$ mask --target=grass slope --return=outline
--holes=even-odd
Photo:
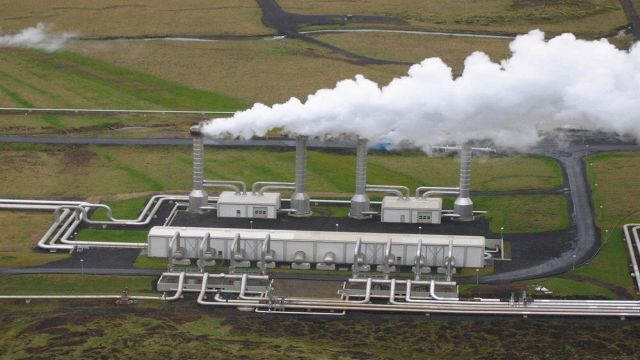
[[[157,109],[178,110],[176,109],[231,111],[244,108],[245,104],[237,100],[208,91],[192,89],[188,87],[140,72],[84,56],[77,53],[67,52],[46,53],[33,50],[11,49],[0,52],[0,78],[2,82],[0,89],[11,101],[0,106],[68,107]],[[64,126],[50,119],[49,125]]]

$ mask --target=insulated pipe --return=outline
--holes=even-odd
[[[190,127],[190,131],[193,141],[193,183],[192,190],[189,196],[189,212],[196,213],[202,213],[201,207],[207,206],[208,201],[208,196],[204,188],[204,141],[201,129],[201,124]]]
[[[430,289],[430,295],[433,299],[438,300],[443,300],[456,301],[460,299],[458,298],[448,298],[440,297],[435,294],[435,281],[433,280],[431,280]]]
[[[469,305],[461,308],[450,308],[446,301],[429,304],[411,305],[407,304],[397,305],[365,304],[346,304],[337,302],[334,304],[329,303],[325,304],[300,304],[296,302],[292,304],[283,304],[282,308],[307,309],[340,310],[353,310],[397,312],[440,313],[469,314],[481,314],[485,313],[511,315],[525,315],[529,314],[546,315],[560,315],[619,316],[640,316],[640,314],[634,309],[629,309],[630,312],[618,310],[613,310],[585,309],[580,311],[552,310],[537,309],[531,306],[527,307],[511,307],[502,303],[498,303],[492,308],[487,309],[479,303],[475,302],[465,302]],[[208,273],[205,273],[203,277],[202,286],[197,300],[199,304],[205,305],[264,308],[272,308],[272,304],[266,304],[244,300],[234,300],[222,302],[218,295],[215,297],[217,301],[213,302],[204,301],[208,279]]]
[[[418,242],[417,246],[417,250],[414,262],[415,262],[414,267],[415,265],[415,280],[419,280],[421,275],[422,266],[423,266],[422,245],[422,239],[419,239]]]
[[[459,195],[459,191],[457,190],[431,190],[423,193],[421,197],[422,199],[426,199],[434,195]]]
[[[445,258],[447,268],[446,281],[450,283],[452,276],[452,272],[453,266],[455,262],[455,258],[453,256],[453,241],[454,240],[450,239],[448,249],[448,255],[446,259]]]
[[[264,239],[263,241],[261,255],[261,262],[260,266],[261,270],[261,275],[266,275],[267,263],[267,256],[272,254],[271,253],[271,247],[270,249],[271,238],[270,234],[266,234]]]
[[[203,187],[208,188],[224,188],[233,190],[237,194],[241,194],[246,195],[246,184],[241,181],[229,181],[207,180],[203,180]]]
[[[296,190],[296,184],[288,182],[256,182],[252,184],[252,193],[255,195],[263,195],[264,190],[266,189],[270,190],[275,189],[292,190]]]
[[[205,253],[210,250],[210,234],[208,231],[204,236],[200,243],[198,255],[199,255],[198,264],[199,270],[202,272],[206,271],[205,270]]]
[[[310,204],[310,199],[306,191],[306,156],[307,136],[299,135],[296,139],[296,158],[295,181],[295,191],[291,197],[291,207],[297,211],[289,215],[299,217],[307,217],[311,215]]]
[[[391,189],[374,187],[370,185],[367,185],[366,191],[369,192],[386,193],[390,193],[396,195],[398,198],[403,199],[405,198],[403,193],[400,190],[396,189]]]
[[[415,195],[416,199],[417,198],[421,197],[421,193],[425,191],[459,191],[459,187],[436,187],[423,186],[416,188]]]
[[[358,139],[356,151],[356,169],[355,192],[351,200],[351,207],[349,216],[356,219],[366,219],[371,218],[371,215],[365,214],[370,211],[370,202],[366,193],[367,169],[367,139]]]
[[[638,228],[640,228],[640,224],[624,224],[623,228],[628,249],[634,271],[635,277],[635,281],[638,288],[640,291],[640,273],[637,260],[635,254],[634,247],[632,243],[630,228],[632,228],[637,249],[640,253],[640,238],[640,234],[638,234]]]
[[[371,192],[386,192],[383,190],[387,190],[393,193],[404,199],[409,198],[410,194],[409,188],[405,186],[395,185],[376,185],[366,184],[366,191]]]
[[[412,289],[412,282],[409,278],[406,283],[405,300],[408,303],[429,303],[432,301],[428,300],[420,299],[416,299],[411,297]]]

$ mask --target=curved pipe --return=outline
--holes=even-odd
[[[287,182],[254,182],[251,189],[253,194],[262,195],[265,189],[276,189],[295,190],[295,183]]]
[[[368,192],[390,192],[395,194],[402,198],[407,198],[410,196],[410,192],[409,188],[405,186],[389,185],[373,185],[367,184],[364,189]]]
[[[460,192],[457,190],[432,190],[430,191],[426,191],[426,192],[422,194],[421,198],[424,199],[428,198],[434,195],[459,195]]]
[[[430,295],[433,299],[437,300],[441,300],[456,301],[460,299],[458,298],[448,298],[440,297],[435,294],[435,281],[433,280],[431,280],[430,289]]]
[[[417,198],[421,197],[421,193],[425,191],[459,191],[459,187],[438,187],[422,186],[415,189],[415,197]]]

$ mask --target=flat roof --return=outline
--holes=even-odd
[[[435,245],[448,246],[450,241],[453,241],[454,246],[485,247],[485,237],[481,236],[455,235],[413,234],[382,233],[346,232],[324,231],[308,231],[260,229],[201,228],[189,227],[175,227],[155,226],[149,232],[149,237],[170,237],[179,231],[182,237],[191,237],[202,238],[208,231],[212,239],[233,239],[236,234],[240,234],[240,239],[263,240],[268,233],[272,240],[303,241],[336,242],[355,242],[361,237],[363,243],[376,243],[385,244],[390,238],[393,244],[403,244],[416,245],[421,238],[423,245]]]
[[[280,201],[280,193],[272,192],[265,192],[260,195],[258,193],[254,194],[250,192],[245,193],[247,194],[236,193],[232,191],[226,191],[220,193],[218,203],[222,205],[227,204],[248,204],[271,205],[279,205]]]
[[[442,199],[435,197],[430,197],[425,199],[412,197],[406,198],[401,198],[394,196],[384,196],[382,203],[382,207],[385,209],[408,209],[431,210],[442,210]]]

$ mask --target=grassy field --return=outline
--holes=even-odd
[[[318,39],[339,47],[359,54],[381,59],[400,61],[407,61],[417,63],[429,57],[440,57],[452,68],[455,74],[461,74],[464,64],[464,59],[475,51],[482,51],[489,55],[494,62],[511,56],[508,46],[510,40],[496,39],[485,39],[405,34],[377,33],[332,33],[313,35]]]
[[[105,47],[99,42],[83,42],[74,44],[73,50],[91,57],[143,72],[197,89],[213,91],[217,90],[235,98],[250,102],[262,102],[268,104],[285,101],[292,97],[304,98],[318,89],[335,86],[337,81],[362,74],[377,82],[387,83],[394,77],[405,74],[408,67],[397,65],[379,65],[365,66],[327,49],[295,39],[288,39],[279,41],[266,41],[262,40],[248,41],[194,42],[130,41]]]
[[[405,359],[429,357],[441,359],[529,359],[552,358],[572,359],[635,358],[640,354],[640,346],[633,336],[640,328],[636,322],[537,319],[491,318],[476,319],[431,317],[428,321],[418,316],[348,314],[347,318],[319,317],[262,316],[250,313],[198,307],[189,303],[121,307],[92,305],[88,303],[56,304],[35,302],[29,306],[0,303],[1,319],[0,356],[13,359],[32,358],[90,358],[113,357],[142,358],[199,358],[204,356],[215,359],[276,359],[285,356],[300,359]]]
[[[592,297],[598,297],[604,299],[614,299],[617,297],[610,290],[594,284],[566,279],[553,277],[551,278],[538,279],[529,281],[522,283],[528,287],[528,293],[534,296],[543,294],[535,291],[535,287],[542,286],[553,292],[552,297],[583,297],[587,296]]]
[[[252,0],[218,0],[214,2],[203,0],[166,0],[161,2],[150,0],[138,0],[134,3],[118,0],[60,0],[53,2],[38,0],[29,0],[4,7],[0,20],[3,32],[13,32],[32,26],[41,21],[55,24],[55,31],[69,31],[78,33],[84,36],[130,36],[153,35],[235,35],[268,34],[274,32],[261,23],[261,12],[256,2]]]
[[[30,136],[69,136],[128,138],[161,138],[165,137],[176,138],[185,138],[189,137],[187,129],[193,124],[215,116],[191,115],[179,115],[181,116],[154,114],[100,115],[84,115],[76,114],[72,115],[60,114],[53,115],[31,114],[0,114],[0,130],[3,135]]]
[[[0,211],[0,229],[2,229],[3,235],[0,239],[0,266],[7,267],[35,266],[54,261],[66,258],[68,254],[52,254],[36,252],[31,251],[52,223],[53,217],[52,213],[29,212],[14,212]]]
[[[144,230],[137,231],[131,230],[115,230],[111,229],[107,230],[97,229],[84,229],[79,231],[76,240],[83,241],[115,242],[145,243],[146,243],[148,231]]]
[[[0,145],[0,183],[6,184],[0,191],[2,197],[66,197],[83,198],[91,196],[154,191],[188,191],[191,180],[191,147],[99,146],[9,145]],[[475,159],[472,166],[474,176],[472,186],[474,191],[504,191],[526,189],[554,189],[561,186],[560,169],[555,161],[539,157],[495,157]],[[256,181],[292,181],[294,173],[294,152],[258,149],[207,149],[205,173],[208,179]],[[457,186],[458,161],[451,157],[431,157],[418,153],[395,154],[371,153],[369,159],[369,184],[402,184],[413,189],[418,186]],[[318,196],[350,195],[354,187],[355,154],[309,151],[308,164],[308,189]],[[12,181],[18,177],[22,181]]]
[[[436,0],[362,0],[357,2],[346,0],[280,0],[279,3],[288,11],[306,14],[337,14],[380,15],[397,17],[409,21],[407,27],[421,29],[455,31],[473,31],[508,33],[523,33],[535,28],[540,28],[550,33],[573,32],[586,36],[603,36],[626,24],[626,18],[617,0],[589,0],[583,1],[561,0],[552,2],[539,0],[489,0],[481,1],[467,0],[443,2]],[[351,27],[363,27],[363,24],[350,24]]]
[[[118,276],[86,275],[47,275],[39,274],[37,275],[10,275],[0,276],[0,293],[20,295],[24,294],[33,295],[41,295],[52,294],[65,295],[69,294],[106,295],[119,295],[121,291],[128,287],[130,294],[158,294],[153,291],[152,285],[156,277],[144,276]]]
[[[518,195],[514,196],[491,197],[481,196],[474,197],[475,209],[487,211],[486,217],[491,220],[491,230],[496,233],[500,233],[502,227],[504,233],[539,232],[561,230],[566,228],[569,224],[567,208],[567,203],[565,197],[560,195]]]
[[[204,90],[196,90],[146,74],[70,52],[45,53],[33,50],[11,49],[0,52],[0,76],[2,87],[0,91],[12,101],[0,105],[5,106],[38,107],[90,107],[118,109],[157,109],[216,110],[220,111],[241,109],[245,106],[242,102]],[[53,116],[48,122],[55,124],[57,119]]]
[[[603,246],[597,256],[586,265],[575,270],[577,274],[582,275],[632,289],[631,280],[628,269],[628,251],[622,235],[621,226],[625,224],[640,221],[640,203],[636,200],[640,198],[640,177],[637,170],[640,166],[640,153],[606,153],[589,156],[586,160],[587,170],[593,196],[593,202],[595,206],[598,226],[602,229]]]

